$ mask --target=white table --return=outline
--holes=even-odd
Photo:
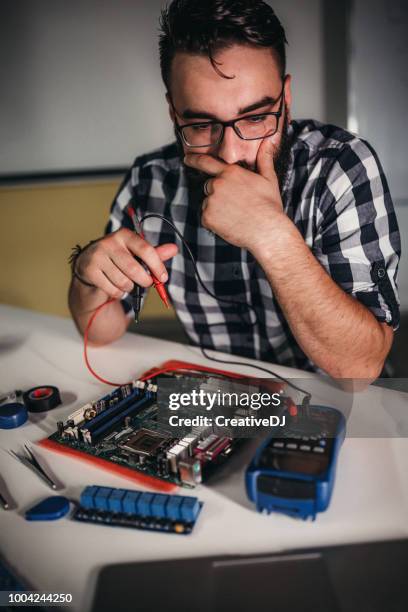
[[[406,423],[401,423],[408,408],[407,395],[371,387],[353,405],[350,423],[351,430],[362,431],[367,423],[374,426],[373,435],[380,437],[346,439],[340,455],[336,484],[330,508],[313,522],[298,521],[282,515],[263,516],[255,512],[245,496],[243,474],[248,457],[242,454],[242,466],[229,471],[215,486],[199,486],[195,493],[205,504],[193,533],[187,537],[75,523],[67,518],[54,522],[27,523],[22,516],[26,509],[50,494],[50,490],[33,474],[0,449],[1,473],[18,505],[18,511],[0,511],[1,553],[36,590],[73,593],[72,608],[81,612],[89,608],[98,571],[103,565],[121,562],[225,554],[247,554],[404,537],[408,537],[408,440],[396,434],[407,430]],[[17,448],[27,440],[35,442],[54,432],[56,421],[64,418],[77,407],[106,393],[107,387],[91,378],[84,366],[82,355],[82,341],[70,320],[0,305],[0,390],[5,391],[45,384],[57,385],[62,392],[63,406],[45,415],[33,415],[23,427],[12,430],[0,430],[0,448]],[[98,372],[113,380],[126,381],[150,367],[172,358],[212,365],[204,359],[198,349],[129,333],[111,346],[90,350],[92,363]],[[38,448],[45,461],[66,486],[63,494],[78,498],[83,487],[92,484],[129,488],[142,488],[129,481],[68,457]],[[290,377],[304,377],[303,383],[313,390],[315,403],[323,403],[329,393],[331,404],[344,401],[346,394],[336,391],[313,375],[275,366],[277,372]],[[255,370],[238,367],[224,368],[253,375]],[[375,401],[386,406],[373,411]]]

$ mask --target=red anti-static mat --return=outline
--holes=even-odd
[[[52,451],[63,454],[88,463],[96,467],[98,467],[117,476],[121,476],[138,484],[141,484],[152,489],[168,493],[175,490],[177,485],[159,479],[128,468],[98,457],[95,457],[81,451],[68,447],[47,438],[38,442],[38,445]]]
[[[219,369],[177,360],[168,360],[160,366],[154,367],[143,374],[140,378],[141,380],[145,380],[161,373],[174,371],[183,372],[189,371],[203,373],[213,373],[227,376],[231,378],[242,379],[256,383],[261,383],[272,392],[278,392],[286,388],[286,383],[278,381],[276,382],[270,379],[260,378]]]
[[[60,453],[88,463],[111,473],[128,479],[158,491],[167,492],[171,492],[178,486],[173,483],[170,483],[155,477],[147,475],[132,469],[122,466],[101,458],[93,456],[83,452],[61,444],[52,440],[46,438],[38,442],[39,445],[52,451]],[[153,368],[147,371],[139,377],[142,381],[161,373],[173,371],[198,372],[210,373],[226,375],[231,378],[261,380],[265,383],[264,379],[257,379],[240,374],[192,363],[175,360],[168,360],[161,365]],[[272,392],[277,392],[286,386],[279,382],[272,382],[268,380],[268,386]]]

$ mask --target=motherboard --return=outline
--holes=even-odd
[[[166,373],[144,379],[138,379],[117,388],[107,395],[87,403],[70,414],[65,421],[57,421],[57,431],[48,438],[55,450],[56,445],[123,467],[128,468],[138,473],[180,486],[191,488],[204,481],[225,462],[245,440],[241,438],[221,434],[210,427],[204,425],[192,427],[186,435],[175,436],[174,429],[160,419],[160,408],[158,398],[158,390],[161,385],[165,386],[172,380],[181,385],[187,381],[197,380],[211,386],[230,385],[229,381],[214,374]]]
[[[190,488],[202,482],[214,468],[225,461],[242,440],[215,435],[209,427],[194,427],[190,434],[180,438],[176,438],[170,427],[166,427],[158,418],[159,408],[157,401],[157,390],[161,380],[168,379],[169,374],[146,381],[136,380],[129,384],[117,388],[106,396],[86,404],[68,416],[66,420],[57,422],[58,430],[48,439],[70,448],[172,483]]]

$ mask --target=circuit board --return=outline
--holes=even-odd
[[[64,420],[57,423],[58,430],[47,439],[51,442],[65,448],[133,470],[146,476],[157,478],[175,485],[191,488],[206,480],[212,472],[225,462],[244,440],[223,435],[217,435],[209,428],[204,426],[194,427],[189,434],[182,437],[175,437],[171,427],[164,424],[159,418],[158,387],[162,381],[168,382],[171,377],[180,379],[191,376],[187,373],[182,376],[168,373],[151,377],[147,380],[137,380],[117,388],[110,393],[77,409]],[[214,375],[203,376],[207,380],[214,380]]]

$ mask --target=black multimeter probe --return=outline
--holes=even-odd
[[[129,294],[130,299],[134,313],[134,318],[136,323],[139,323],[139,314],[141,309],[142,301],[144,290],[140,285],[134,284],[133,288]]]

